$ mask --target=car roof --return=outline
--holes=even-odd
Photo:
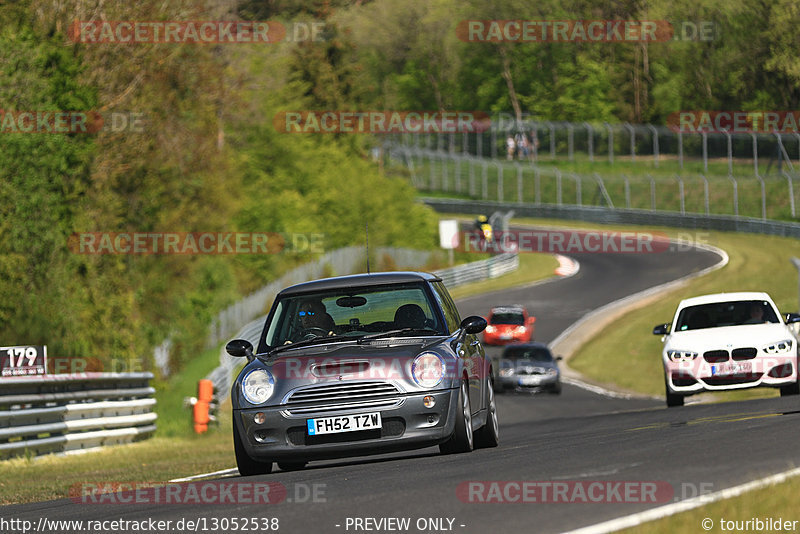
[[[288,287],[279,292],[278,297],[335,289],[353,287],[361,287],[419,282],[429,282],[442,281],[439,277],[430,273],[402,271],[391,272],[366,273],[327,278],[306,282]]]
[[[679,304],[679,308],[690,306],[722,302],[727,302],[745,300],[765,300],[771,302],[773,301],[766,292],[733,292],[731,293],[720,293],[704,295],[690,298],[682,300]]]

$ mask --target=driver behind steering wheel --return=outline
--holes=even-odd
[[[309,299],[301,303],[299,307],[298,316],[299,321],[297,333],[294,340],[295,342],[321,336],[334,335],[333,329],[335,325],[333,318],[326,311],[325,305],[320,300],[314,299]]]

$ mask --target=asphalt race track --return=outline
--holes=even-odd
[[[390,532],[559,532],[583,527],[706,492],[716,491],[800,465],[800,397],[719,404],[695,404],[667,410],[662,400],[611,398],[566,383],[562,395],[502,395],[498,397],[502,445],[468,454],[441,456],[436,448],[380,456],[312,463],[304,470],[247,478],[224,478],[226,482],[277,482],[286,487],[286,501],[272,505],[123,504],[86,504],[65,500],[0,508],[0,516],[37,522],[41,516],[52,519],[172,519],[223,518],[278,517],[280,532],[299,533]],[[547,343],[587,312],[625,296],[715,264],[719,257],[708,251],[686,250],[651,254],[591,254],[575,256],[582,270],[572,277],[459,301],[461,315],[485,314],[492,305],[523,303],[536,317],[536,339]],[[535,502],[492,503],[472,502],[488,495],[473,481],[541,482]],[[594,481],[604,481],[600,502],[589,502],[573,489],[585,489]],[[355,522],[353,518],[410,518],[408,528],[392,523]],[[571,488],[554,502],[539,502],[547,488],[553,501],[555,487]],[[636,482],[632,488],[649,488],[650,493],[625,493],[623,482]],[[520,496],[513,486],[504,486],[511,500]],[[308,488],[317,487],[317,499],[308,499]],[[439,523],[426,522],[428,518],[442,519]],[[464,488],[480,488],[470,494]]]

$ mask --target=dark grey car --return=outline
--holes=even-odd
[[[396,272],[347,276],[313,281],[286,288],[278,294],[265,323],[256,352],[248,341],[234,340],[227,344],[228,353],[249,359],[232,387],[234,446],[240,474],[270,473],[274,461],[283,469],[298,469],[313,460],[373,454],[438,445],[442,452],[469,452],[475,447],[498,445],[498,424],[493,390],[491,365],[476,335],[486,327],[486,321],[478,315],[461,320],[455,305],[440,278],[426,273]]]
[[[514,344],[506,347],[499,362],[498,369],[497,387],[500,392],[508,390],[533,392],[540,391],[546,391],[557,394],[561,394],[561,381],[560,372],[557,361],[562,360],[560,356],[554,358],[548,347],[541,343],[531,343],[527,344]]]

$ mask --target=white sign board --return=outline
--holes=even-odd
[[[440,246],[445,249],[456,249],[459,245],[459,225],[457,220],[439,220]]]

